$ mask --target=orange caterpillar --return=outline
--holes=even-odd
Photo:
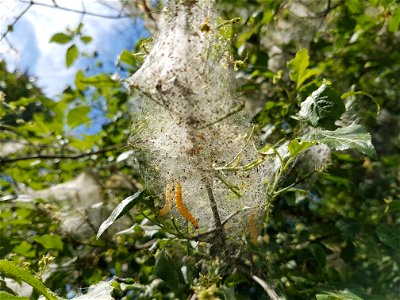
[[[159,216],[164,216],[169,213],[170,209],[171,211],[172,204],[171,200],[173,196],[172,197],[173,187],[169,182],[166,187],[165,196],[165,205],[159,212]]]
[[[199,226],[198,222],[193,216],[186,208],[183,203],[182,194],[182,188],[180,183],[179,182],[176,184],[175,199],[177,208],[180,214],[188,221],[197,229]]]

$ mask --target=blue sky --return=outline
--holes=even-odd
[[[13,32],[8,33],[7,38],[16,51],[14,51],[4,39],[0,43],[0,59],[6,60],[10,70],[16,69],[23,71],[36,78],[36,82],[48,96],[54,98],[58,94],[62,92],[65,87],[73,82],[76,71],[94,63],[83,58],[79,59],[71,68],[67,69],[65,65],[65,54],[68,46],[51,43],[49,41],[52,35],[58,32],[65,32],[66,28],[75,29],[81,18],[80,14],[63,10],[33,5],[15,25]],[[118,19],[108,19],[85,15],[83,19],[84,27],[83,33],[94,38],[91,44],[79,46],[80,51],[91,53],[95,50],[99,53],[98,59],[104,63],[103,71],[116,72],[115,63],[120,52],[124,49],[133,49],[137,40],[148,35],[143,26],[143,21],[139,19],[133,20],[128,18]],[[111,15],[117,15],[116,11],[108,6],[119,8],[119,1],[77,0],[56,0],[59,6],[81,10],[83,1],[86,11]],[[6,29],[8,24],[26,8],[27,4],[17,0],[0,0],[0,32],[3,33]],[[52,0],[35,0],[42,3],[52,4]]]

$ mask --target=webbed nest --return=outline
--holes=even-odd
[[[130,79],[130,86],[137,91],[133,100],[137,108],[134,115],[132,143],[141,146],[145,151],[143,155],[138,155],[144,162],[143,174],[149,186],[159,193],[161,199],[165,199],[165,189],[167,185],[174,187],[178,182],[182,185],[183,204],[199,223],[200,230],[213,229],[215,219],[207,187],[211,187],[221,221],[233,213],[242,210],[243,214],[228,223],[225,228],[247,222],[243,215],[254,214],[255,210],[247,210],[246,207],[262,207],[266,198],[266,187],[265,180],[272,177],[276,169],[276,163],[264,164],[247,170],[243,167],[257,159],[259,154],[252,141],[249,119],[244,108],[244,102],[235,92],[235,85],[229,52],[229,40],[226,35],[230,26],[217,18],[209,1],[185,1],[187,2],[167,5],[159,25],[159,31],[154,40],[154,44],[141,67]],[[174,206],[169,213],[182,222],[187,222],[180,212]],[[234,235],[239,232],[230,230]]]

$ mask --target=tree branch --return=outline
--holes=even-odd
[[[32,6],[34,5],[51,8],[54,8],[75,13],[97,17],[109,19],[115,19],[128,18],[132,16],[124,14],[123,13],[125,5],[123,5],[121,9],[117,15],[110,15],[100,14],[88,11],[84,8],[81,10],[71,9],[71,8],[59,6],[55,0],[52,1],[53,5],[44,3],[36,2],[32,0],[20,0],[20,2],[28,4],[28,6],[16,17],[12,23],[8,25],[6,31],[0,35],[0,42],[6,37],[9,32],[12,32],[15,25]]]
[[[6,36],[9,32],[13,31],[13,28],[15,25],[26,12],[31,8],[32,4],[29,2],[25,2],[31,4],[29,5],[16,17],[12,23],[7,26],[7,30],[0,36],[0,41],[2,41]]]
[[[254,281],[260,285],[269,296],[272,300],[280,300],[279,296],[277,294],[271,286],[265,281],[259,277],[255,275],[251,275],[251,277]]]
[[[30,6],[35,5],[52,8],[55,8],[66,11],[88,15],[96,17],[111,19],[129,18],[131,16],[129,15],[122,14],[122,10],[118,15],[110,15],[100,14],[83,10],[78,10],[66,7],[59,6],[56,2],[57,1],[53,1],[53,5],[32,1],[24,0],[20,0],[21,2],[26,3],[30,3]]]
[[[117,145],[115,146],[107,147],[99,150],[90,152],[73,154],[69,155],[59,154],[40,154],[28,156],[24,156],[12,158],[0,158],[0,163],[9,163],[28,160],[41,159],[77,159],[93,155],[102,154],[107,152],[116,150],[121,149],[122,145]]]

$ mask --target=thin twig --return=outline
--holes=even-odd
[[[139,91],[141,93],[146,97],[152,101],[166,109],[168,111],[170,111],[170,109],[164,105],[161,98],[161,101],[158,101],[160,100],[154,98],[150,93],[150,92],[145,91],[138,85],[134,83],[128,83],[131,90],[135,89]]]
[[[226,238],[223,230],[223,226],[221,222],[217,205],[213,193],[211,184],[208,179],[204,179],[206,180],[205,184],[207,192],[210,202],[211,208],[213,215],[216,230],[216,235],[219,239],[219,242],[223,247],[226,243]]]
[[[143,7],[145,13],[148,18],[153,22],[155,23],[153,24],[157,24],[157,23],[154,17],[153,16],[151,11],[149,7],[146,2],[146,0],[142,0],[141,3]]]
[[[245,210],[251,209],[258,208],[258,206],[254,206],[252,207],[245,207],[237,210],[229,215],[227,216],[225,220],[221,222],[222,227],[227,224],[230,220],[241,212]],[[213,229],[207,231],[196,235],[191,238],[194,240],[199,240],[206,236],[207,236],[216,232],[220,229],[216,228],[213,228]]]
[[[244,109],[245,105],[245,101],[241,100],[239,104],[235,107],[234,107],[232,111],[229,112],[215,121],[205,125],[198,130],[201,130],[210,127],[220,122],[229,117],[238,113],[242,110]]]
[[[122,145],[115,145],[117,146],[106,147],[106,148],[95,151],[83,153],[73,154],[69,155],[49,154],[40,154],[29,156],[24,156],[12,158],[0,158],[0,163],[10,163],[20,161],[30,160],[41,159],[77,159],[89,156],[94,155],[105,153],[107,152],[116,150],[121,149]]]
[[[108,15],[95,13],[93,12],[78,10],[66,7],[59,6],[56,2],[53,2],[53,5],[48,4],[39,2],[24,0],[20,0],[20,2],[24,3],[28,3],[31,5],[29,6],[35,5],[52,8],[56,8],[62,10],[81,14],[83,13],[86,15],[103,18],[111,19],[115,19],[128,18],[132,16],[127,15],[123,15],[120,13],[117,15]]]
[[[288,186],[281,189],[272,193],[275,195],[278,195],[282,193],[295,186],[304,181],[313,175],[318,170],[314,170],[303,177],[297,180],[293,183]]]
[[[224,184],[239,198],[243,195],[240,194],[240,189],[236,186],[233,185],[225,179],[219,171],[216,171],[215,173],[218,179]]]
[[[157,243],[157,239],[151,239],[151,240],[144,243],[145,244],[139,244],[137,241],[134,245],[137,250],[140,250],[150,248],[156,241]]]
[[[280,300],[279,296],[277,294],[271,286],[265,281],[259,277],[255,275],[251,275],[251,277],[254,281],[260,285],[269,296],[272,300]]]
[[[29,2],[25,2],[31,4],[29,5],[16,17],[12,23],[7,26],[7,30],[1,35],[0,40],[1,42],[4,39],[9,32],[13,31],[15,25],[24,14],[29,10],[32,5],[29,0]]]

